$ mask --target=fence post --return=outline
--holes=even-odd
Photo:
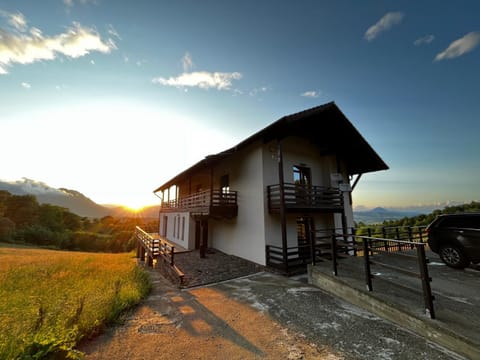
[[[366,286],[368,291],[372,291],[373,290],[372,285],[372,278],[370,266],[369,254],[370,250],[368,246],[368,239],[364,238],[363,239],[364,259],[365,278],[366,282]]]
[[[357,256],[357,243],[356,234],[356,230],[353,226],[351,229],[352,238],[353,250],[353,256]]]
[[[389,252],[389,246],[388,241],[384,241],[385,252]],[[382,227],[382,235],[385,240],[387,237],[386,231],[385,227]]]
[[[310,253],[312,261],[312,265],[316,265],[316,252],[315,247],[316,249],[315,242],[316,242],[315,237],[315,233],[316,232],[312,231],[310,233]]]
[[[412,228],[410,225],[407,229],[408,233],[408,238],[410,242],[413,242],[414,241],[413,236]],[[411,250],[412,248],[413,250],[414,246],[412,243],[410,246]]]
[[[426,313],[431,319],[435,319],[435,315],[433,303],[434,296],[432,295],[430,283],[432,279],[429,276],[426,257],[425,254],[425,249],[423,244],[419,244],[417,247],[417,252],[420,270],[422,285],[425,308]]]
[[[174,264],[174,246],[172,246],[171,249],[170,253],[171,259],[170,265],[173,266]]]
[[[370,226],[367,230],[368,238],[369,236],[368,242],[371,248],[372,243],[372,239],[371,241],[372,236],[372,232]],[[373,256],[373,253],[370,249],[370,251]]]
[[[397,240],[401,240],[400,235],[399,229],[398,225],[395,229],[396,234],[396,238]],[[397,250],[400,251],[402,250],[402,247],[401,243],[397,243]]]
[[[336,276],[338,275],[337,268],[337,255],[336,236],[335,231],[333,231],[332,238],[331,249],[332,247],[332,259],[333,271],[333,275]]]

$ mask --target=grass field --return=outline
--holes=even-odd
[[[1,246],[0,251],[0,359],[42,359],[57,353],[74,358],[78,355],[73,349],[76,343],[83,337],[92,335],[108,323],[116,319],[121,312],[135,304],[148,293],[150,286],[147,274],[137,266],[131,254],[103,254],[68,252],[27,248],[14,248]]]

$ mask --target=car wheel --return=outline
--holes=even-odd
[[[440,257],[444,263],[448,266],[455,268],[462,269],[468,266],[469,262],[468,258],[464,254],[462,250],[455,246],[451,245],[445,245],[440,248],[439,253]]]

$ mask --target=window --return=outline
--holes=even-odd
[[[182,217],[182,221],[181,234],[181,238],[182,242],[184,240],[185,226],[185,217]]]
[[[293,166],[293,179],[295,184],[300,185],[311,185],[311,173],[310,168],[303,166]]]
[[[163,216],[163,227],[162,236],[167,237],[167,226],[168,218],[167,216]]]
[[[174,226],[173,233],[173,237],[176,237],[177,236],[176,232],[177,226],[177,218],[175,215],[174,220]]]
[[[181,237],[180,236],[180,215],[177,215],[177,238]]]
[[[221,192],[222,194],[226,194],[229,193],[229,176],[230,175],[226,174],[220,177],[220,186]]]

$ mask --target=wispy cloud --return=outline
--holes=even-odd
[[[425,44],[430,44],[435,38],[435,36],[431,34],[427,35],[426,35],[415,40],[413,44],[416,46],[419,46]]]
[[[22,14],[16,14],[17,18],[14,22],[9,21],[16,31],[0,29],[0,74],[6,74],[8,68],[14,64],[28,64],[43,60],[54,60],[58,55],[62,55],[72,58],[76,58],[84,56],[93,51],[104,53],[108,53],[117,47],[112,39],[103,40],[95,29],[91,28],[85,27],[78,23],[74,23],[62,33],[52,36],[44,36],[41,30],[34,27],[27,29],[26,25],[27,23]],[[6,16],[4,11],[0,15]]]
[[[365,32],[364,37],[367,41],[371,41],[375,39],[379,35],[383,32],[387,31],[395,25],[399,24],[403,19],[405,15],[401,12],[388,12],[375,24],[373,25]]]
[[[83,5],[87,4],[88,3],[94,3],[97,1],[95,0],[63,0],[64,5],[68,8],[66,9],[68,9],[74,6],[76,4],[74,3],[79,3]]]
[[[22,81],[21,86],[26,89],[30,89],[31,88],[31,84],[27,83],[28,82],[23,82]]]
[[[171,86],[179,88],[197,87],[203,89],[207,89],[214,88],[218,90],[230,90],[234,80],[238,80],[242,78],[242,74],[238,72],[233,72],[229,73],[223,72],[214,72],[202,71],[188,72],[194,65],[191,55],[187,52],[181,59],[184,72],[176,77],[171,77],[167,78],[163,77],[157,77],[152,79],[152,83],[167,86]]]
[[[113,26],[114,25],[109,24],[107,27],[107,30],[108,34],[121,40],[121,38],[119,34]]]
[[[318,98],[320,96],[320,92],[316,91],[306,91],[300,95],[304,97],[314,98]]]
[[[194,66],[194,64],[191,56],[187,51],[184,56],[183,56],[181,60],[184,73],[185,72],[187,72],[191,70]]]
[[[7,19],[8,24],[14,28],[19,31],[23,31],[25,30],[27,26],[27,22],[23,14],[19,13],[20,12],[14,13],[10,13],[6,11],[0,10],[0,16],[1,16]]]
[[[270,87],[266,86],[262,86],[262,87],[255,88],[250,91],[249,94],[251,96],[255,96],[259,94],[260,93],[264,93],[270,90]]]
[[[153,78],[152,83],[168,86],[172,86],[181,88],[188,87],[197,87],[203,89],[215,88],[218,90],[230,90],[233,80],[238,80],[243,76],[237,72],[230,73],[214,72],[198,71],[200,72],[183,73],[176,77],[165,78],[161,77]]]
[[[463,55],[475,49],[480,43],[480,32],[471,32],[460,38],[454,41],[443,51],[437,54],[434,61],[438,61],[446,59],[452,59]]]

